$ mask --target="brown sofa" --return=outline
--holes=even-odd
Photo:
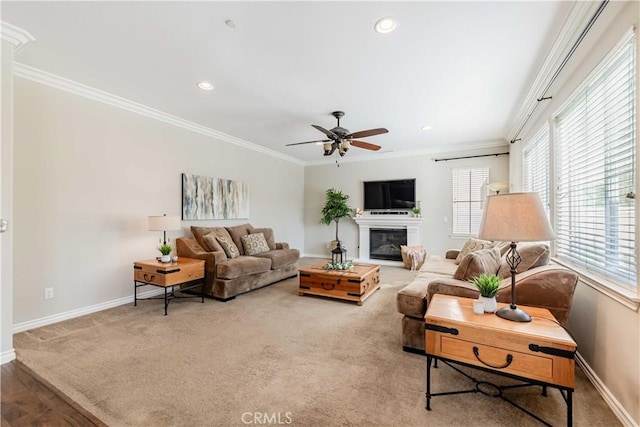
[[[271,228],[255,228],[249,223],[231,227],[200,227],[192,226],[191,230],[194,237],[184,237],[176,239],[177,252],[179,256],[205,260],[205,294],[223,301],[228,301],[245,292],[268,285],[287,278],[296,276],[298,271],[299,250],[290,248],[288,243],[277,243]],[[248,256],[245,251],[246,242],[243,242],[243,236],[262,233],[268,246],[268,250]],[[239,252],[239,256],[232,258],[227,254],[217,238],[233,242]]]
[[[402,344],[405,351],[424,353],[424,316],[431,297],[436,293],[477,299],[480,293],[468,280],[481,272],[496,273],[503,278],[496,298],[498,302],[510,303],[511,299],[511,279],[510,270],[504,257],[506,250],[505,246],[479,250],[467,255],[456,264],[459,250],[449,250],[444,257],[431,255],[423,265],[415,279],[397,293],[397,310],[404,315],[402,319]],[[549,247],[541,244],[518,245],[517,248],[523,260],[519,266],[516,278],[516,288],[517,304],[547,308],[562,325],[566,325],[578,277],[576,273],[561,266],[549,264]]]

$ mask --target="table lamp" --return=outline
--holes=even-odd
[[[486,196],[483,215],[480,225],[478,238],[483,240],[511,242],[509,251],[507,252],[506,259],[511,271],[511,305],[500,309],[495,313],[500,317],[513,321],[524,322],[532,321],[530,315],[516,306],[516,293],[515,278],[521,258],[516,249],[517,242],[542,241],[547,241],[555,238],[545,210],[537,193],[512,193]]]
[[[163,244],[167,245],[167,239],[166,232],[169,231],[181,230],[181,220],[180,216],[168,216],[165,214],[161,216],[148,216],[148,231],[163,231]]]

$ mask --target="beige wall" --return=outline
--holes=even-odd
[[[637,310],[629,307],[580,280],[575,296],[569,321],[569,328],[578,343],[578,351],[610,394],[610,398],[619,403],[618,415],[627,420],[631,418],[636,425],[640,423],[640,315]],[[571,94],[632,26],[638,25],[640,14],[640,4],[636,2],[610,2],[556,82],[549,94],[554,98],[536,111],[522,134],[522,141],[512,146],[510,169],[514,188],[520,190],[522,181],[521,157],[522,144],[526,143],[545,122],[553,118],[554,114]]]
[[[132,261],[156,257],[160,232],[147,231],[147,215],[181,214],[181,172],[246,181],[250,187],[250,222],[256,226],[274,227],[277,240],[289,242],[294,247],[303,248],[303,166],[217,140],[174,126],[50,87],[17,78],[15,82],[15,177],[14,324],[31,321],[132,295]],[[170,232],[171,239],[188,232],[189,225],[216,225],[239,224],[247,220],[183,222],[183,232]],[[42,298],[45,287],[53,287],[55,297],[49,301]]]
[[[466,239],[454,239],[450,238],[451,210],[451,168],[474,166],[481,167],[486,166],[490,167],[490,181],[508,181],[508,156],[494,156],[434,163],[433,158],[464,156],[508,151],[508,147],[497,148],[451,153],[445,153],[359,162],[342,163],[337,168],[335,163],[318,166],[309,166],[305,168],[305,253],[329,256],[329,250],[326,245],[335,237],[335,227],[320,224],[320,212],[324,204],[326,190],[333,187],[349,195],[349,207],[363,207],[363,181],[416,178],[416,197],[421,203],[423,214],[423,222],[420,229],[421,244],[425,247],[428,253],[443,254],[448,248],[460,248]],[[358,227],[353,220],[346,218],[340,222],[339,237],[347,247],[349,259],[358,257]]]

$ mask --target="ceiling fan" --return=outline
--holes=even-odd
[[[387,133],[389,131],[385,128],[377,128],[350,133],[350,131],[340,126],[340,119],[346,114],[342,111],[335,111],[331,113],[337,120],[337,126],[329,130],[317,125],[310,125],[325,134],[330,139],[317,140],[288,144],[285,146],[290,146],[313,143],[323,143],[324,151],[324,156],[330,156],[337,150],[340,156],[344,156],[352,145],[361,148],[376,151],[382,147],[371,143],[354,139],[357,138],[367,137]]]

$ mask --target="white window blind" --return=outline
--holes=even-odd
[[[557,132],[556,161],[557,188],[555,201],[556,213],[556,255],[563,260],[604,276],[617,285],[635,291],[637,287],[636,242],[635,218],[636,214],[635,191],[636,170],[635,145],[636,62],[635,53],[635,35],[631,33],[600,67],[587,79],[586,83],[571,98],[556,119]]]
[[[488,181],[489,173],[489,167],[481,168],[456,168],[452,169],[453,209],[452,234],[463,235],[473,235],[477,234],[482,216],[482,204],[483,200],[482,185]]]
[[[523,189],[527,192],[535,192],[538,194],[549,215],[549,180],[550,172],[549,161],[550,157],[549,138],[549,126],[545,124],[536,134],[524,147],[523,154],[523,170],[524,174],[523,181]]]

